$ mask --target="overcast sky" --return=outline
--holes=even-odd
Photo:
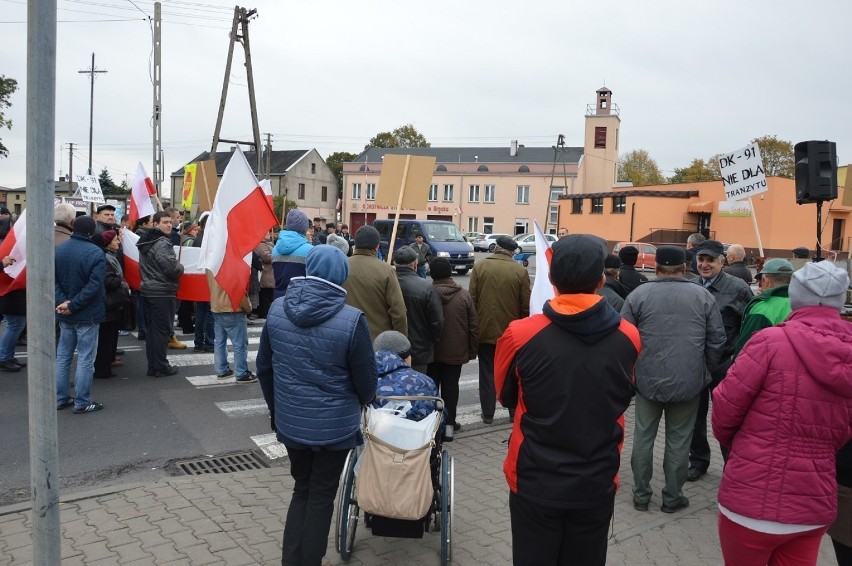
[[[836,141],[840,165],[852,162],[852,30],[852,3],[847,0],[649,1],[464,0],[420,2],[405,0],[316,0],[293,2],[262,0],[245,6],[259,10],[249,30],[261,133],[273,133],[273,149],[317,149],[324,156],[339,150],[358,153],[374,134],[411,122],[435,146],[507,146],[512,138],[528,146],[552,146],[561,132],[569,146],[582,146],[586,105],[594,103],[595,90],[606,84],[621,112],[621,152],[645,148],[668,176],[694,159],[740,148],[753,138],[770,133],[793,142],[819,138]],[[58,23],[55,174],[68,173],[68,142],[75,142],[73,172],[84,172],[88,163],[89,77],[83,74],[95,52],[97,68],[109,71],[95,80],[93,168],[98,172],[106,165],[116,183],[132,176],[138,159],[152,170],[152,87],[150,79],[151,31],[145,14],[153,15],[153,2],[146,0],[58,0]],[[211,146],[222,85],[234,4],[221,0],[163,1],[163,141],[166,175]],[[2,0],[0,73],[20,81],[6,115],[15,121],[12,130],[0,130],[11,156],[0,160],[0,186],[16,187],[25,185],[26,81],[26,1]],[[242,49],[236,49],[222,137],[250,140],[251,124]]]

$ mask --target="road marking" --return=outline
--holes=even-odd
[[[287,451],[285,446],[277,441],[276,434],[274,433],[270,433],[268,434],[252,436],[251,439],[264,453],[268,459],[273,460],[287,456]]]
[[[249,399],[237,401],[218,402],[214,404],[230,418],[235,418],[252,416],[257,415],[268,415],[268,408],[263,397],[256,399]]]

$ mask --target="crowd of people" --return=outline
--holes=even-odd
[[[77,216],[73,207],[62,203],[55,208],[57,353],[56,358],[56,404],[82,415],[104,408],[92,398],[93,378],[110,378],[121,364],[118,333],[134,328],[145,343],[148,376],[161,379],[178,373],[168,359],[169,348],[186,348],[175,336],[175,323],[194,336],[194,351],[211,354],[217,378],[259,384],[269,410],[272,430],[287,449],[295,485],[285,525],[282,564],[319,564],[326,549],[335,493],[348,450],[362,443],[361,408],[383,392],[415,392],[443,397],[446,424],[460,431],[457,415],[461,367],[478,359],[480,418],[487,425],[493,422],[498,401],[509,410],[512,431],[503,468],[508,482],[515,564],[604,564],[625,432],[624,414],[632,402],[635,412],[631,458],[633,507],[642,513],[652,511],[653,449],[661,419],[665,421],[661,512],[675,513],[689,507],[684,483],[700,481],[709,468],[708,414],[725,461],[719,496],[719,535],[726,564],[815,564],[820,539],[837,518],[839,496],[843,525],[830,530],[841,565],[852,554],[852,448],[852,331],[840,315],[849,285],[849,275],[829,262],[808,263],[797,271],[788,259],[770,258],[757,273],[758,294],[752,293],[744,249],[692,234],[685,247],[662,246],[657,249],[655,278],[650,279],[635,269],[639,250],[629,245],[610,255],[602,238],[562,230],[538,276],[550,278],[555,294],[537,315],[530,316],[531,281],[527,270],[513,258],[519,244],[507,236],[497,237],[494,251],[474,265],[467,290],[453,280],[450,261],[433,255],[422,239],[393,251],[392,263],[380,260],[380,234],[373,226],[362,226],[352,238],[347,227],[291,209],[283,226],[270,229],[252,254],[250,285],[236,305],[208,271],[209,302],[176,301],[182,267],[174,247],[203,245],[207,214],[190,223],[175,209],[165,209],[128,227],[109,204],[98,207],[95,216]],[[14,357],[15,345],[26,330],[25,289],[0,296],[6,330],[0,341],[0,371],[17,372],[27,365]],[[121,238],[125,227],[138,234],[140,288],[131,292],[126,280]],[[264,319],[254,375],[248,365],[248,326],[254,318]],[[432,406],[413,404],[407,417],[420,419]],[[10,231],[11,217],[0,213],[0,239]],[[233,345],[233,368],[228,364],[228,340]]]

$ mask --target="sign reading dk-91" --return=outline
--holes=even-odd
[[[758,145],[753,143],[743,148],[719,156],[720,170],[727,201],[731,202],[742,200],[764,192],[768,190],[766,179]]]

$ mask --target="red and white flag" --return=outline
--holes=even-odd
[[[13,226],[0,246],[0,259],[10,256],[16,260],[0,272],[0,297],[12,291],[26,288],[26,208]]]
[[[198,265],[211,271],[216,281],[229,296],[235,313],[247,291],[250,275],[251,254],[266,234],[277,222],[271,204],[271,197],[257,181],[242,151],[238,148],[233,154],[220,182],[210,215],[206,224]]]
[[[531,292],[530,301],[530,315],[542,313],[544,304],[549,300],[555,297],[555,289],[550,281],[549,274],[552,255],[552,251],[550,241],[546,239],[537,222],[538,221],[534,221],[534,228],[536,251],[536,275]]]
[[[155,213],[150,197],[156,193],[156,188],[145,170],[143,165],[140,160],[137,165],[134,181],[132,187],[130,203],[128,216],[129,224],[132,225],[140,218],[151,215]]]
[[[200,255],[200,248],[173,246],[180,263],[184,265],[184,273],[180,278],[176,299],[189,301],[210,302],[210,294],[204,269],[198,265],[198,259]],[[137,244],[140,237],[125,227],[122,233],[122,248],[124,256],[124,277],[129,286],[135,290],[140,290],[141,284],[141,274],[139,264],[139,252]]]

